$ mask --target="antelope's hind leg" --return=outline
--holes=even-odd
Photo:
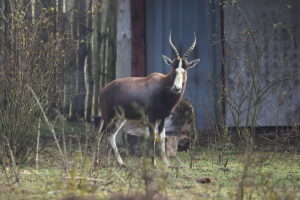
[[[125,120],[121,120],[120,122],[118,119],[115,125],[115,128],[111,136],[108,137],[110,138],[108,138],[115,155],[117,159],[117,162],[120,166],[124,166],[125,165],[118,150],[116,143],[116,137],[118,133],[121,129],[125,123],[127,121]]]

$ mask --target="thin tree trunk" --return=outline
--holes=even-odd
[[[69,52],[65,52],[67,53],[67,56],[64,57],[63,66],[63,72],[61,76],[62,80],[62,86],[63,94],[62,107],[64,116],[68,116],[68,113],[70,109],[70,101],[71,97],[70,92],[70,71],[69,62],[70,56]],[[59,31],[60,33],[60,26],[61,28],[61,33],[63,33],[63,29],[67,29],[69,32],[70,28],[68,21],[69,23],[70,17],[68,12],[69,8],[70,10],[68,0],[62,0],[62,10],[63,14],[61,21],[58,26]]]
[[[36,157],[35,162],[36,160],[36,170],[39,170],[39,154],[40,138],[41,123],[41,119],[40,117],[38,123],[37,138],[36,153]]]
[[[63,0],[56,0],[56,32],[60,34],[58,35],[62,35],[63,34],[64,22],[63,4]]]
[[[92,30],[93,28],[92,37],[92,57],[93,73],[94,83],[93,92],[92,111],[92,115],[99,115],[99,110],[98,108],[99,104],[99,100],[100,80],[100,56],[99,41],[100,23],[100,17],[99,13],[100,11],[99,4],[99,0],[92,0]]]
[[[85,58],[87,53],[86,44],[84,41],[86,37],[86,33],[85,20],[86,17],[85,10],[86,3],[83,1],[78,1],[78,36],[77,45],[78,49],[77,54],[77,70],[76,85],[77,95],[76,114],[80,117],[84,117],[84,104],[85,96],[84,91],[85,93],[84,80],[84,68]]]
[[[31,12],[32,10],[32,22],[35,24],[37,22],[37,18],[40,14],[40,8],[39,1],[37,0],[32,0],[31,7],[32,7]]]
[[[70,99],[69,116],[68,114],[69,119],[75,119],[76,115],[76,96],[77,98],[76,84],[77,74],[76,76],[77,70],[77,60],[78,58],[76,49],[74,49],[73,51],[72,49],[71,56],[69,62],[69,69],[71,73],[69,74],[70,82],[70,93],[71,95]],[[76,10],[78,1],[69,1],[69,4],[71,12],[70,22],[71,26],[71,38],[74,42],[75,41],[78,39],[77,34],[78,23],[77,12]]]
[[[85,77],[85,86],[86,90],[85,99],[85,116],[84,116],[86,121],[91,121],[91,119],[92,109],[91,111],[92,106],[93,88],[92,71],[92,66],[90,62],[90,56],[87,55],[85,59],[84,71]]]
[[[101,62],[100,87],[103,87],[105,83],[106,71],[106,66],[107,68],[106,61],[106,51],[107,47],[106,43],[108,38],[107,33],[107,18],[109,11],[109,0],[102,0],[102,4],[101,9],[102,13],[101,14],[101,20],[100,25],[101,23],[101,28],[100,33],[101,31],[100,45],[100,52],[101,58],[100,62]]]
[[[108,38],[107,43],[107,65],[105,73],[106,73],[106,83],[111,81],[115,79],[116,71],[116,43],[116,26],[117,4],[117,0],[111,0],[110,3],[109,14],[107,18],[107,34]]]
[[[85,76],[85,106],[84,117],[86,121],[91,121],[92,109],[93,88],[93,78],[92,69],[91,42],[91,38],[89,34],[86,34],[89,36],[86,38],[86,42],[87,54],[85,58],[84,72]],[[87,16],[85,20],[85,25],[87,29],[86,31],[90,31],[92,27],[91,23],[92,21],[91,17],[93,17],[89,14]],[[84,13],[90,13],[91,10],[92,0],[86,0],[85,2],[86,4],[85,9],[86,7],[86,12]]]
[[[56,85],[57,99],[59,102],[63,102],[63,105],[60,105],[59,107],[65,117],[65,109],[66,105],[64,100],[65,96],[64,85],[64,74],[65,62],[64,62],[66,58],[63,58],[64,60],[62,64],[63,64],[63,70],[57,69],[56,74]],[[60,37],[64,34],[64,24],[65,22],[63,10],[63,6],[64,0],[56,0],[56,36],[57,34],[59,38]],[[66,47],[66,45],[64,41],[63,44],[58,44]]]

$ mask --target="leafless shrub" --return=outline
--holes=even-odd
[[[60,69],[61,60],[66,48],[63,44],[66,44],[67,39],[63,36],[51,32],[53,25],[49,17],[53,14],[51,10],[45,10],[46,15],[41,15],[37,21],[33,22],[26,15],[27,7],[20,7],[16,6],[10,14],[0,13],[0,19],[3,20],[6,26],[6,40],[3,47],[0,52],[0,131],[7,139],[11,147],[14,157],[16,157],[16,163],[23,163],[33,151],[35,142],[33,128],[41,112],[32,94],[28,89],[27,85],[34,91],[46,112],[53,103],[56,96],[56,86],[55,86]],[[0,151],[7,152],[5,146],[5,142],[1,138]],[[8,154],[4,152],[4,157],[9,158]]]
[[[286,101],[286,96],[289,88],[297,87],[297,85],[293,86],[299,78],[297,75],[292,73],[294,66],[288,61],[293,59],[292,55],[294,51],[294,42],[295,36],[288,25],[271,21],[264,21],[259,23],[270,23],[266,26],[264,31],[258,29],[263,24],[256,25],[251,17],[240,5],[238,1],[231,6],[229,0],[226,5],[228,9],[237,12],[240,17],[239,25],[237,25],[236,38],[233,39],[227,38],[227,48],[237,48],[241,51],[226,55],[224,62],[225,68],[225,73],[228,77],[227,84],[224,89],[224,100],[227,106],[227,123],[235,126],[240,141],[244,146],[248,132],[252,138],[255,133],[255,127],[260,126],[260,123],[266,123],[265,117],[269,118],[274,117],[273,122],[266,122],[272,124],[277,127],[275,116],[263,114],[266,112],[273,112],[273,110],[268,110],[267,102],[276,102],[278,107]],[[271,51],[272,44],[281,33],[281,31],[286,31],[286,44],[282,46],[287,49],[286,56],[277,55],[273,60],[274,64],[266,65],[267,61],[265,58]],[[273,109],[277,109],[274,105]]]

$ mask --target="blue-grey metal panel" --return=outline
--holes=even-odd
[[[181,55],[183,54],[192,43],[195,31],[197,38],[197,45],[193,53],[189,56],[189,60],[200,58],[201,60],[199,65],[189,70],[188,75],[188,82],[185,97],[191,100],[196,110],[197,116],[197,123],[198,129],[207,129],[211,128],[211,119],[218,118],[219,110],[215,103],[219,99],[220,93],[218,89],[221,78],[220,51],[220,43],[214,44],[214,39],[220,42],[220,18],[218,2],[212,2],[205,0],[150,0],[146,2],[146,48],[147,54],[146,59],[147,73],[158,72],[166,73],[170,70],[169,66],[165,65],[160,55],[165,55],[173,58],[168,42],[168,37],[171,30],[172,32],[172,40]]]
[[[255,126],[296,126],[300,121],[300,47],[300,1],[290,1],[288,2],[280,0],[238,0],[239,7],[229,5],[224,8],[224,28],[225,50],[225,81],[226,89],[231,92],[225,97],[232,103],[226,105],[226,125],[231,126],[250,126],[253,121]],[[263,96],[258,103],[253,101],[257,98],[263,90]],[[255,91],[251,85],[252,79],[255,79]],[[251,30],[252,34],[245,34],[243,30]],[[230,109],[231,106],[238,107],[239,111]],[[253,119],[253,114],[255,106],[257,108],[254,120]],[[252,73],[251,69],[254,69],[254,75],[248,75]]]

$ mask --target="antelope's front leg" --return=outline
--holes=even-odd
[[[165,142],[166,138],[165,127],[165,119],[162,119],[158,127],[158,131],[160,136],[161,154],[161,158],[162,156],[163,161],[167,168],[169,165],[169,164],[168,160],[166,156],[166,147]]]
[[[155,123],[150,122],[149,125],[150,141],[149,140],[150,144],[150,147],[147,153],[147,155],[150,149],[150,154],[149,152],[151,159],[152,157],[152,162],[154,166],[156,166],[155,155],[155,144],[156,140],[155,136],[156,138],[155,133]]]

